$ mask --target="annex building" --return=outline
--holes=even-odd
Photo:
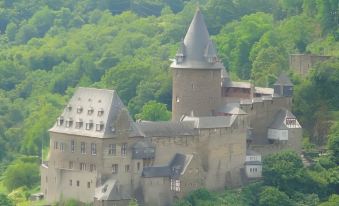
[[[116,91],[91,88],[78,88],[50,131],[50,148],[48,159],[41,166],[41,190],[48,203],[70,198],[85,202],[92,202],[97,206],[114,206],[127,205],[132,198],[137,199],[140,205],[170,206],[176,198],[180,198],[189,192],[203,187],[212,190],[221,190],[227,187],[240,186],[250,179],[261,177],[261,156],[289,148],[300,152],[301,146],[302,129],[296,118],[291,112],[293,85],[284,74],[279,77],[273,88],[257,87],[247,82],[235,82],[230,79],[221,61],[219,61],[215,47],[211,40],[201,12],[198,9],[171,65],[173,77],[172,120],[163,122],[133,121],[118,95]]]

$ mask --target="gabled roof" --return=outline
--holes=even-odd
[[[289,86],[293,86],[293,84],[286,74],[282,73],[281,73],[277,80],[274,84],[275,85]]]
[[[169,177],[176,178],[185,173],[186,169],[190,163],[193,158],[193,154],[184,154],[176,153],[173,158],[169,164],[169,165],[164,166],[144,167],[142,173],[142,177],[148,178],[157,177]]]
[[[127,112],[127,118],[130,124],[130,136],[142,136],[129,114],[123,103],[117,94],[116,91],[112,90],[79,87],[75,92],[62,113],[59,118],[66,120],[72,120],[72,124],[67,127],[65,122],[61,125],[55,124],[49,131],[51,132],[62,133],[85,136],[103,138],[112,137],[116,129],[116,122],[122,112]],[[92,123],[91,129],[86,129],[86,123]],[[76,122],[80,122],[79,121],[83,122],[80,127],[76,127]],[[96,124],[102,125],[102,129],[98,130],[96,128]],[[99,111],[103,113],[98,114]]]
[[[285,124],[285,119],[287,118],[291,118],[295,119],[296,117],[289,111],[285,109],[282,109],[278,111],[274,119],[269,127],[270,129],[287,130],[288,128]]]
[[[102,185],[96,188],[95,191],[95,195],[94,197],[98,200],[126,200],[131,199],[131,196],[123,191],[119,191],[116,189],[115,189],[117,186],[117,180],[113,178],[110,178]]]
[[[178,62],[174,61],[171,65],[172,68],[176,68],[199,69],[218,69],[225,68],[221,62],[217,61],[213,63],[208,62],[207,57],[217,57],[216,51],[212,41],[210,39],[208,31],[202,14],[199,8],[195,14],[184,39],[184,41],[178,51],[177,56],[181,56],[182,52],[184,57],[183,62]]]

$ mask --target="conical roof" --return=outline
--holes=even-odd
[[[170,67],[175,68],[202,69],[219,69],[224,68],[223,64],[218,61],[216,50],[213,43],[210,39],[208,31],[202,14],[199,8],[195,14],[184,39],[184,41],[180,48],[178,54],[177,52],[177,57],[180,56],[182,51],[184,51],[184,57],[182,61],[175,60]]]
[[[275,85],[289,86],[293,86],[293,84],[286,74],[282,73],[282,75],[281,73],[277,80],[274,84]]]

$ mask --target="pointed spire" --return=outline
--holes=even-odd
[[[210,39],[208,31],[202,14],[198,7],[195,14],[187,32],[183,42],[176,56],[176,61],[172,63],[171,67],[176,68],[206,69],[220,69],[225,67],[218,61],[217,54],[215,47],[213,43]],[[179,58],[183,55],[183,59]]]

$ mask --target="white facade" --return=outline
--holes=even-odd
[[[245,166],[246,172],[247,177],[250,178],[258,178],[262,177],[262,166],[261,164],[255,165],[251,165],[249,164]]]
[[[287,142],[288,138],[288,130],[286,129],[287,130],[272,129],[268,129],[268,139],[277,140],[286,140]]]

